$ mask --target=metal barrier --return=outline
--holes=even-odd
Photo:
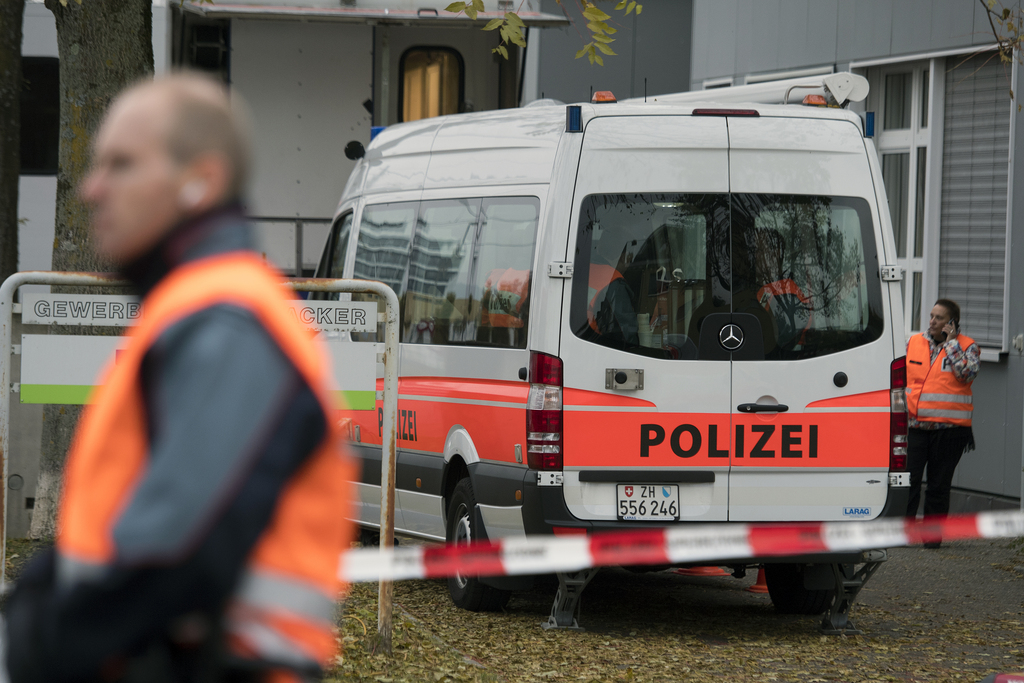
[[[384,352],[380,360],[384,366],[383,401],[383,453],[381,471],[380,551],[385,554],[394,544],[394,514],[397,410],[398,394],[398,345],[399,301],[393,290],[381,282],[338,279],[294,278],[285,280],[286,286],[295,291],[334,293],[370,293],[384,300]],[[50,285],[84,287],[124,287],[129,284],[110,274],[72,272],[29,271],[12,274],[0,287],[0,460],[2,464],[3,482],[0,494],[2,513],[0,517],[0,595],[5,591],[8,459],[10,436],[10,422],[12,334],[15,292],[23,285]],[[382,578],[379,583],[378,631],[387,650],[391,650],[393,596],[393,581]]]

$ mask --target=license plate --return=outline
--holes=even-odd
[[[618,484],[617,489],[617,516],[619,520],[628,521],[673,521],[679,519],[679,497],[677,484]]]

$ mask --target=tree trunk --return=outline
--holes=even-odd
[[[60,62],[60,135],[53,269],[65,271],[100,271],[108,269],[96,256],[91,240],[88,208],[78,199],[77,190],[88,168],[93,137],[112,99],[126,86],[153,73],[152,26],[152,0],[79,0],[68,0],[65,6],[58,0],[45,0],[45,6],[55,14]],[[64,461],[81,410],[79,406],[47,405],[44,410],[41,458],[30,537],[35,538],[53,537],[56,530],[56,512],[61,491]],[[53,327],[50,333],[104,332],[100,329]],[[99,293],[97,289],[81,290],[69,290]]]
[[[24,0],[0,0],[0,283],[18,269],[18,202],[20,167],[20,97],[22,89],[22,76],[21,55]]]

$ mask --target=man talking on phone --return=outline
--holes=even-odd
[[[927,467],[928,478],[924,509],[925,516],[948,514],[953,475],[963,453],[975,447],[971,423],[973,403],[971,386],[980,368],[980,352],[976,343],[959,330],[960,312],[959,305],[948,299],[939,299],[931,309],[928,331],[910,337],[907,347],[907,400],[909,416],[908,445],[908,459],[911,476],[911,487],[906,516],[915,518],[919,506],[922,478]],[[937,539],[925,543],[926,548],[939,548],[941,542]]]

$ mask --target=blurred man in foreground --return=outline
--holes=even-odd
[[[9,670],[13,683],[73,681],[295,681],[315,677],[334,652],[333,623],[339,556],[351,536],[347,516],[349,469],[329,397],[328,366],[307,332],[291,319],[279,280],[255,252],[240,204],[248,169],[248,132],[221,85],[197,75],[178,75],[135,86],[115,100],[96,138],[93,166],[80,191],[93,210],[93,236],[98,254],[113,261],[143,296],[143,314],[83,416],[67,461],[56,548],[25,571],[8,603]]]

